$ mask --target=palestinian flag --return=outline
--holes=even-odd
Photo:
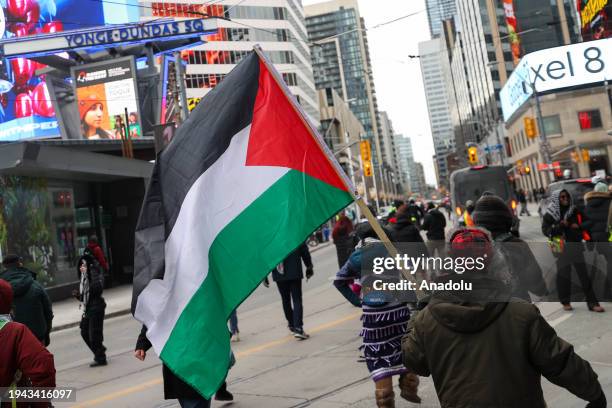
[[[332,155],[312,128],[274,69],[269,63],[253,51],[214,89],[207,95],[180,128],[172,142],[160,155],[155,165],[136,229],[134,287],[132,308],[135,318],[148,327],[147,336],[160,358],[174,373],[206,397],[214,394],[226,376],[230,357],[229,333],[226,322],[230,314],[260,283],[267,274],[324,222],[353,201],[350,184]]]

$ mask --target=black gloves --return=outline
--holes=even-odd
[[[312,266],[311,267],[307,267],[306,272],[306,276],[307,280],[311,278],[314,274],[314,272]]]
[[[605,395],[603,391],[602,391],[598,399],[590,402],[587,404],[586,408],[605,408],[607,407],[607,403]]]

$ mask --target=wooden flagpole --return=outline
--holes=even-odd
[[[307,118],[306,114],[301,107],[274,66],[264,53],[259,44],[256,44],[253,48],[254,52],[257,54],[271,74],[276,83],[290,102],[290,104],[298,115],[303,123],[309,131],[309,133],[317,143],[320,148],[337,174],[345,184],[345,186],[374,230],[374,231],[387,250],[390,256],[394,257],[398,255],[397,249],[391,241],[377,219],[372,213],[362,198],[358,196],[352,183],[348,177],[344,172],[328,147],[312,124]],[[415,290],[417,299],[421,299],[425,296],[424,292],[419,289],[419,283],[414,275],[410,274],[409,271],[401,269],[402,275],[408,280],[415,283],[417,290]]]

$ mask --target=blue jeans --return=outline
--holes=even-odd
[[[182,408],[210,408],[210,400],[203,399],[183,399],[179,398],[178,401],[181,407]]]
[[[238,322],[236,310],[234,310],[231,314],[229,319],[230,325],[230,330],[232,334],[233,335],[239,333],[238,324]]]

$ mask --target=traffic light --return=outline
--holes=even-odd
[[[571,151],[570,155],[573,162],[578,163],[580,159],[578,153],[575,151]]]
[[[524,168],[524,173],[525,175],[529,175],[531,171],[530,166],[526,165]]]
[[[590,154],[588,149],[582,149],[581,151],[582,159],[584,163],[588,163],[590,160]]]
[[[370,161],[364,161],[363,166],[364,172],[364,176],[369,177],[371,177],[373,174],[372,165]]]
[[[524,125],[525,133],[529,138],[533,138],[537,136],[538,134],[537,128],[536,121],[533,117],[525,117],[524,120]]]
[[[364,140],[360,142],[360,146],[361,158],[364,163],[366,162],[370,162],[371,160],[371,152],[370,143],[368,140]]]
[[[470,164],[475,165],[473,164],[478,164],[479,160],[478,159],[478,149],[476,146],[472,146],[468,148],[468,160]]]

